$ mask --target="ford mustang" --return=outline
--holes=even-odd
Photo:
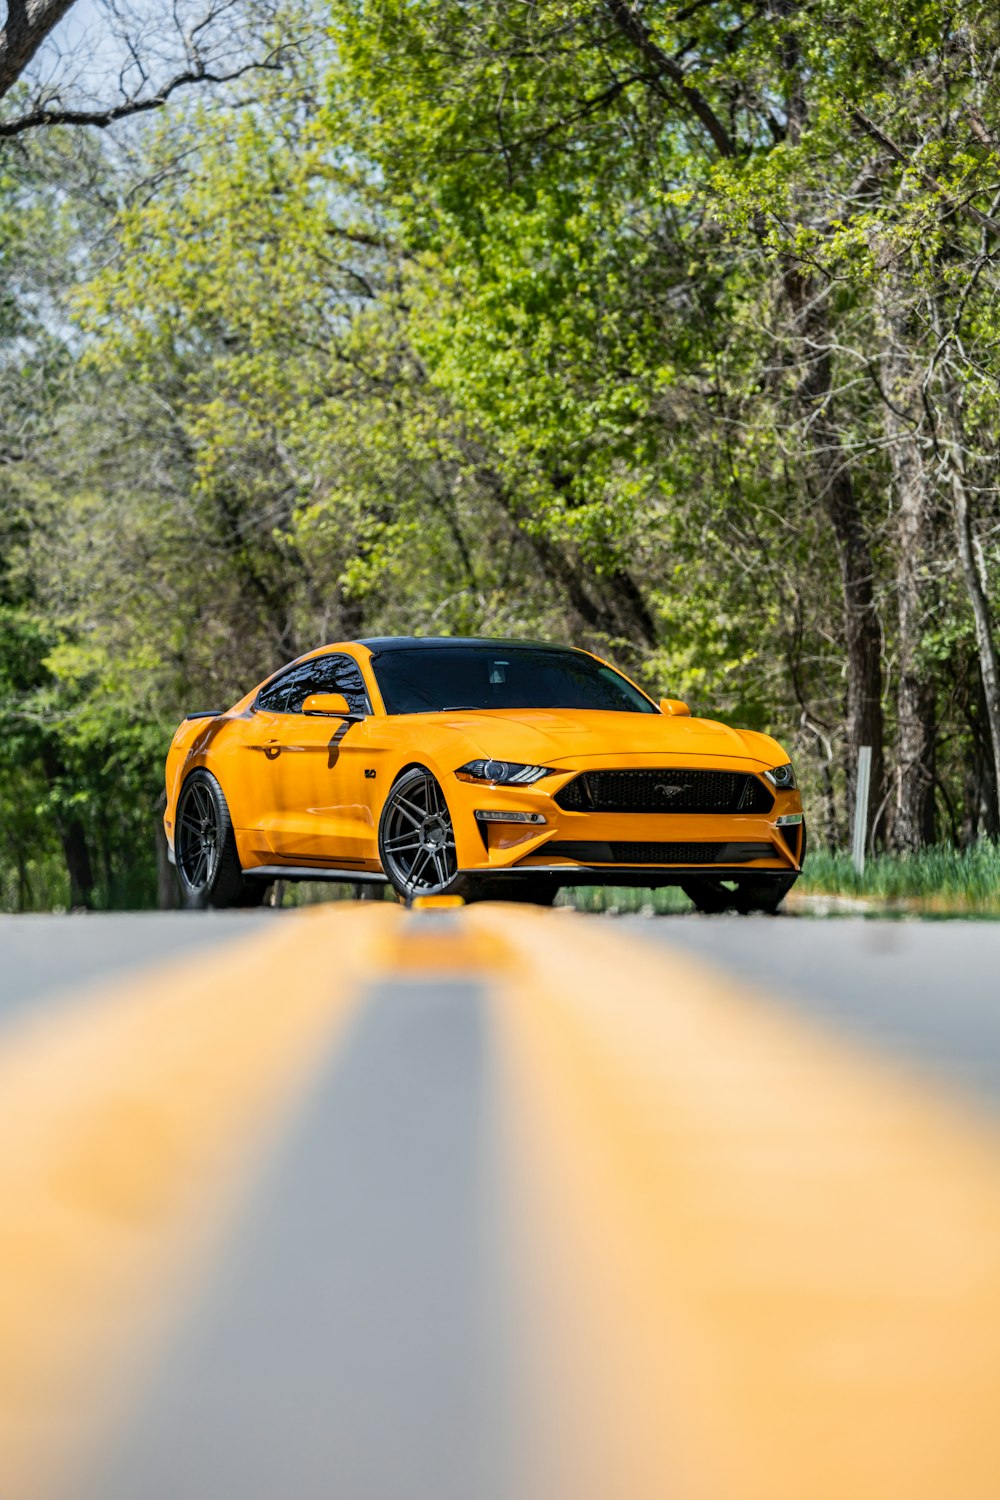
[[[774,911],[798,876],[805,847],[805,826],[793,769],[780,745],[769,736],[694,717],[679,700],[654,701],[622,673],[587,651],[519,640],[383,637],[324,646],[283,667],[229,709],[189,714],[176,732],[167,757],[165,830],[185,903],[220,907],[258,904],[274,879],[390,882],[402,899],[444,893],[550,903],[566,885],[680,886],[701,911]]]

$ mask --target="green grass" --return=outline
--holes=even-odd
[[[669,887],[651,891],[645,888],[623,888],[596,886],[565,888],[557,899],[557,905],[571,906],[580,911],[593,912],[662,914],[693,911],[692,904],[679,888]]]
[[[950,910],[1000,914],[1000,844],[984,839],[967,850],[938,845],[911,856],[878,855],[867,860],[864,872],[859,878],[847,853],[820,851],[809,854],[797,891],[815,894],[831,894],[920,907],[932,911]]]
[[[961,914],[1000,915],[1000,843],[984,840],[967,850],[938,845],[913,856],[878,855],[868,860],[862,877],[857,876],[849,853],[820,850],[809,854],[803,874],[795,888],[796,895],[828,895],[860,899],[877,908]],[[641,912],[665,914],[692,910],[691,904],[678,888],[656,890],[583,887],[562,892],[559,903],[594,912]]]
[[[809,854],[804,872],[795,888],[795,895],[840,896],[869,902],[874,909],[916,910],[931,913],[1000,916],[1000,842],[982,840],[967,851],[939,845],[909,857],[881,855],[868,859],[863,877],[857,877],[849,853],[817,850]],[[667,914],[691,911],[693,906],[678,888],[655,890],[590,886],[563,890],[557,903],[590,912]],[[30,910],[64,909],[68,896],[64,873],[53,861],[45,861],[28,869]],[[282,904],[296,906],[334,899],[353,899],[353,887],[306,884],[286,884]],[[152,905],[153,892],[144,888],[95,891],[96,907],[109,909],[136,909]],[[17,909],[17,894],[11,872],[0,872],[0,910]],[[391,898],[387,888],[375,893],[384,900]]]

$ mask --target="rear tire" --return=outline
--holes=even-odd
[[[551,907],[560,889],[559,885],[542,877],[525,878],[503,877],[497,879],[470,877],[465,897],[467,902],[494,901],[532,904],[541,907]]]
[[[779,877],[775,879],[747,879],[740,882],[734,897],[735,910],[744,915],[759,913],[771,915],[776,914],[784,898],[794,883],[795,877],[785,878]]]
[[[693,903],[698,911],[704,914],[720,914],[733,908],[735,898],[734,893],[726,888],[721,881],[706,877],[690,879],[681,883],[681,888],[684,893]]]
[[[177,875],[183,904],[186,909],[257,907],[263,903],[269,888],[267,880],[245,878],[240,864],[232,822],[221,786],[212,774],[200,767],[186,778],[178,798],[174,838]]]

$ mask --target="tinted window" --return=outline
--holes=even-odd
[[[341,693],[345,697],[352,712],[366,714],[371,710],[360,669],[352,657],[338,653],[331,653],[297,664],[263,689],[256,700],[258,707],[275,712],[301,712],[303,702],[310,694],[321,692]]]
[[[494,649],[486,647],[413,648],[379,653],[373,660],[373,668],[388,714],[429,712],[457,708],[492,709],[561,708],[624,712],[657,713],[655,706],[616,672],[584,654],[568,651],[498,646]]]

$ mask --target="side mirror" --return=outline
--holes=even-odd
[[[691,711],[687,703],[681,700],[669,698],[660,699],[660,709],[663,714],[669,716],[691,716]]]
[[[337,693],[316,693],[306,696],[302,706],[302,712],[307,715],[320,716],[329,716],[353,719],[359,719],[365,716],[352,712],[345,697]]]

